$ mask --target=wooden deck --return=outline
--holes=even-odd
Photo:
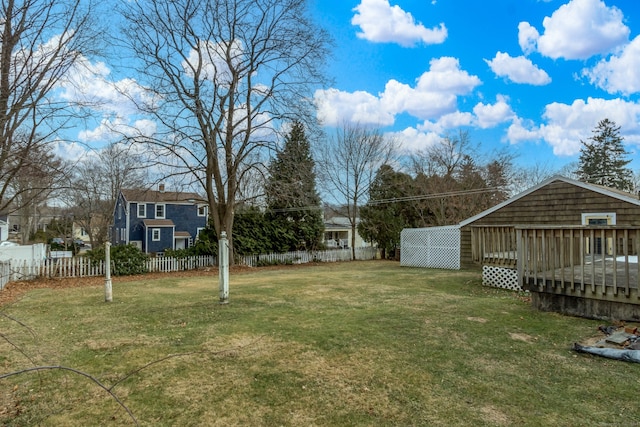
[[[603,225],[593,226],[476,226],[472,231],[473,259],[482,264],[516,269],[518,273],[518,282],[525,289],[535,292],[555,294],[608,301],[616,301],[640,305],[640,273],[638,259],[640,251],[640,227],[628,227]]]
[[[629,298],[633,295],[636,298],[640,298],[638,280],[640,276],[637,262],[628,262],[611,257],[593,256],[586,256],[582,264],[558,268],[537,273],[532,272],[523,278],[523,285],[532,291],[557,293],[569,295],[579,295],[589,298],[613,300],[619,295]]]

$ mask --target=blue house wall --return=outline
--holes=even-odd
[[[175,248],[175,232],[180,232],[180,238],[184,238],[185,232],[189,234],[186,244],[193,243],[197,237],[198,230],[207,226],[207,215],[198,215],[200,204],[193,200],[203,200],[193,193],[170,193],[151,191],[124,190],[119,193],[114,212],[111,240],[113,244],[126,244],[135,241],[141,242],[142,250],[148,253],[153,253]],[[152,241],[153,228],[161,228],[160,241]],[[156,218],[156,208],[159,204],[164,205],[164,218]],[[146,207],[144,216],[138,217],[138,206],[144,203]],[[148,223],[154,220],[165,220],[173,222],[173,225]],[[127,201],[125,191],[132,199]],[[177,200],[170,200],[170,198],[174,196]]]
[[[167,249],[172,249],[174,245],[174,236],[173,227],[159,227],[153,226],[147,228],[145,238],[146,242],[143,242],[143,246],[146,243],[147,247],[146,252],[153,253],[162,252]],[[153,229],[160,229],[160,241],[153,241]]]

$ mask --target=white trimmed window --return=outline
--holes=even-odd
[[[165,204],[156,204],[155,207],[155,218],[158,219],[165,219]]]
[[[153,228],[155,229],[152,229],[152,241],[160,241],[161,235],[161,229],[157,228]]]
[[[196,241],[197,241],[199,237],[201,231],[202,231],[206,228],[202,227],[198,227],[196,231],[196,237],[195,235]]]
[[[198,208],[197,215],[200,217],[205,217],[207,214],[207,206],[205,205],[199,205]]]
[[[137,217],[140,218],[145,218],[146,216],[146,204],[144,203],[139,203],[137,207]]]

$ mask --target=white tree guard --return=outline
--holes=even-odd
[[[460,230],[459,226],[443,226],[441,227],[435,227],[411,229],[404,229],[401,233],[401,257],[400,264],[403,266],[432,268],[453,269],[460,269]]]
[[[484,265],[483,268],[482,277],[483,285],[488,286],[512,290],[519,291],[524,290],[518,282],[517,270],[509,268]]]

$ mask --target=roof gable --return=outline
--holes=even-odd
[[[591,184],[575,180],[562,176],[554,176],[538,184],[495,206],[465,220],[458,224],[463,227],[489,215],[494,212],[554,182],[563,182],[572,185],[625,202],[638,206],[640,206],[640,200],[632,194],[599,185]]]

